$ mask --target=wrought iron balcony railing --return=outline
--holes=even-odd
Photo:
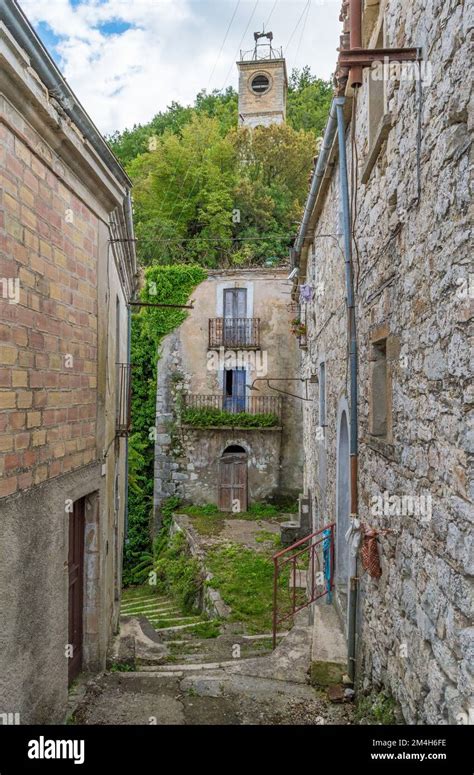
[[[183,408],[185,413],[188,409],[201,410],[209,409],[233,414],[240,413],[246,413],[252,415],[274,415],[281,423],[282,409],[281,396],[268,396],[264,395],[256,396],[228,396],[220,394],[213,395],[195,394],[187,394],[183,396]]]
[[[260,318],[238,318],[219,318],[209,319],[209,348],[211,349],[223,346],[233,348],[251,348],[258,349],[260,346]]]
[[[117,363],[117,405],[116,428],[116,434],[119,436],[127,436],[131,429],[131,365],[127,363]]]

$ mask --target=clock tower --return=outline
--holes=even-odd
[[[239,71],[239,99],[238,103],[239,125],[253,128],[257,126],[268,126],[272,124],[283,124],[286,120],[286,111],[288,84],[286,65],[282,50],[274,49],[272,45],[273,36],[271,32],[254,33],[255,46],[253,50],[246,52],[241,52],[240,60],[236,63]],[[262,38],[268,42],[262,44]]]

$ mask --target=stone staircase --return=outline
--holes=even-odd
[[[171,598],[144,587],[125,591],[122,599],[120,632],[113,645],[108,664],[116,669],[126,669],[133,666],[137,673],[189,671],[220,668],[235,664],[236,660],[260,657],[272,651],[272,633],[249,635],[243,633],[240,625],[212,620],[201,614],[183,614]],[[287,634],[281,633],[280,638]]]

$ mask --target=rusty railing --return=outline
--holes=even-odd
[[[276,645],[278,626],[317,600],[327,595],[330,602],[334,583],[335,542],[334,544],[335,523],[331,523],[314,532],[274,555],[273,620],[273,649]],[[280,601],[279,592],[285,594],[284,602]]]
[[[258,396],[240,395],[229,396],[222,394],[213,394],[209,395],[201,394],[183,394],[183,409],[213,409],[234,414],[242,412],[250,414],[270,414],[275,415],[281,422],[282,408],[281,396],[274,396],[260,395]]]
[[[260,318],[240,318],[219,318],[209,319],[209,349],[223,346],[233,348],[237,347],[242,348],[258,349],[260,346]]]

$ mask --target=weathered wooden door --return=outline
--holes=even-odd
[[[69,579],[68,645],[73,649],[69,660],[68,671],[69,683],[71,683],[81,670],[82,662],[83,616],[84,559],[84,498],[75,502],[69,521],[69,552],[68,557]]]
[[[219,481],[219,509],[222,511],[232,512],[247,511],[247,455],[239,453],[236,454],[224,454],[220,460]]]

